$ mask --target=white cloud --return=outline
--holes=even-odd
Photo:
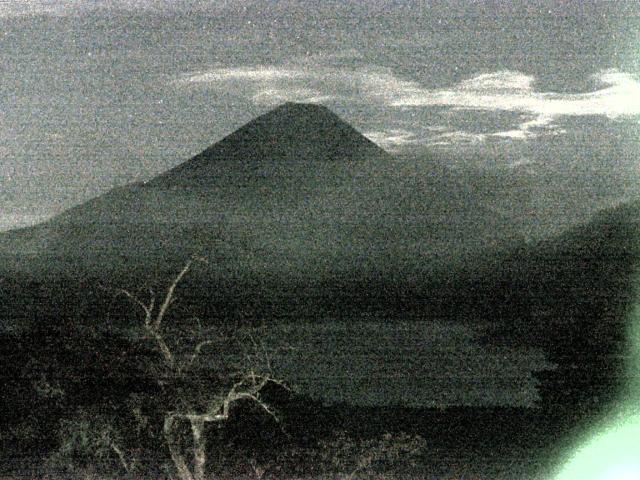
[[[421,91],[419,84],[411,81],[401,80],[394,75],[386,72],[367,71],[345,72],[341,72],[335,76],[346,83],[350,83],[360,94],[375,100],[381,100],[385,103],[392,104],[399,95],[415,95]]]
[[[522,129],[515,129],[513,130],[503,131],[501,132],[493,133],[492,136],[504,138],[518,139],[521,140],[529,138],[533,134]]]
[[[300,70],[294,69],[281,68],[270,66],[262,66],[264,67],[238,68],[222,68],[214,69],[204,72],[199,72],[187,75],[181,82],[194,84],[203,83],[210,83],[230,81],[269,82],[284,80],[301,79],[307,77],[306,73]]]
[[[463,81],[458,85],[459,89],[464,91],[487,92],[509,92],[513,93],[531,91],[534,78],[517,72],[505,71],[483,74],[470,79]]]
[[[519,124],[517,129],[496,132],[491,134],[492,137],[508,138],[515,140],[525,140],[540,135],[540,129],[546,129],[545,134],[549,134],[552,129],[556,133],[564,133],[564,130],[559,130],[553,125],[554,117],[547,115],[540,115],[530,120],[525,121]]]
[[[353,70],[335,67],[299,65],[287,66],[265,66],[218,68],[188,74],[179,80],[180,84],[187,85],[228,83],[233,81],[246,83],[253,97],[263,90],[294,92],[303,88],[316,91],[318,97],[348,97],[352,99],[358,97],[365,100],[386,104],[391,104],[400,96],[413,95],[421,92],[420,86],[415,82],[400,79],[388,71],[380,69],[364,68]]]
[[[640,115],[640,84],[632,75],[614,70],[598,73],[595,77],[604,87],[593,92],[572,94],[572,93],[537,92],[532,89],[533,78],[517,72],[499,72],[492,74],[484,74],[460,83],[452,88],[441,90],[423,90],[417,94],[403,96],[392,102],[393,106],[402,107],[449,106],[457,108],[496,111],[510,111],[533,115],[535,118],[522,124],[519,129],[525,134],[535,127],[544,127],[550,125],[557,117],[568,116],[603,115],[613,119],[620,117]]]
[[[187,12],[202,11],[211,13],[223,11],[224,9],[236,7],[240,0],[228,1],[204,2],[200,0],[104,0],[100,1],[92,0],[0,0],[0,19],[20,16],[39,15],[61,16],[96,11],[125,11],[155,13],[163,13],[177,11],[183,11]]]
[[[323,95],[319,91],[310,89],[300,88],[285,89],[273,88],[267,88],[262,90],[261,90],[251,97],[254,103],[262,105],[270,105],[274,106],[288,101],[310,103],[320,103],[331,99],[331,96]]]
[[[425,143],[424,139],[417,137],[416,133],[401,129],[393,129],[385,131],[372,131],[364,132],[363,135],[380,146],[390,151],[398,150],[405,146],[423,143]]]
[[[402,79],[388,69],[369,67],[356,68],[322,64],[313,66],[302,61],[281,66],[268,65],[248,67],[215,68],[183,76],[178,82],[183,85],[211,85],[217,88],[226,88],[261,105],[273,105],[287,101],[322,102],[336,100],[345,103],[364,103],[386,107],[400,107],[391,116],[406,116],[406,110],[435,107],[447,107],[453,111],[470,110],[489,112],[512,112],[521,116],[522,120],[508,129],[479,133],[464,132],[454,126],[449,133],[431,131],[416,120],[413,130],[427,131],[426,140],[420,140],[400,129],[370,132],[371,138],[382,146],[395,149],[418,143],[434,145],[475,144],[491,138],[512,141],[522,141],[541,135],[564,133],[555,123],[563,116],[603,115],[612,119],[640,115],[640,83],[633,75],[615,70],[602,71],[594,77],[602,86],[595,91],[584,93],[539,92],[534,89],[535,77],[516,71],[501,71],[481,74],[444,89],[426,89],[417,81]]]
[[[20,16],[39,15],[61,15],[71,11],[78,6],[78,2],[70,1],[65,2],[57,0],[0,0],[0,18],[7,18]]]
[[[276,105],[288,101],[318,103],[330,100],[332,96],[323,93],[321,89],[311,87],[313,75],[301,68],[292,68],[269,66],[256,66],[252,67],[217,68],[206,71],[188,74],[177,81],[181,85],[223,85],[230,90],[237,89],[239,94],[250,97],[253,102],[259,105]]]
[[[481,143],[485,141],[487,137],[487,134],[476,133],[472,133],[461,131],[455,131],[436,135],[438,136],[433,137],[429,143],[430,146],[448,146],[456,144],[466,144],[468,145]]]
[[[44,221],[51,216],[43,215],[39,215],[16,213],[17,214],[3,213],[0,216],[0,231],[8,230],[18,228],[30,226]]]
[[[536,92],[533,88],[534,78],[518,72],[505,71],[488,74],[483,74],[461,82],[452,88],[439,90],[423,90],[418,94],[403,96],[392,102],[393,107],[414,107],[447,106],[458,109],[517,112],[531,117],[513,129],[495,132],[489,136],[514,140],[525,140],[542,134],[558,134],[566,132],[553,126],[557,119],[564,116],[602,115],[612,119],[640,115],[640,84],[633,75],[615,70],[606,70],[594,76],[601,84],[603,88],[587,93],[575,93]],[[455,135],[456,140],[468,143],[470,137]],[[443,140],[436,140],[434,144],[445,144]],[[482,141],[488,137],[481,138],[476,135],[475,139]]]

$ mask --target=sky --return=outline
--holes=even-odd
[[[454,170],[512,179],[514,185],[527,185],[530,207],[553,224],[568,215],[581,215],[635,196],[640,112],[640,5],[635,1],[482,2],[460,1],[289,1],[117,0],[0,0],[0,230],[32,224],[119,185],[148,179],[190,158],[248,121],[285,101],[317,102],[326,105],[382,147],[395,154],[436,159]]]

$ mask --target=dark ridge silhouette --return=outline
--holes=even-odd
[[[640,263],[640,203],[634,202],[601,212],[588,223],[554,238],[545,240],[532,248],[514,252],[502,259],[491,274],[486,275],[482,295],[489,306],[484,309],[491,313],[494,320],[485,337],[487,343],[495,345],[529,345],[543,349],[558,368],[552,371],[539,372],[534,375],[540,380],[541,407],[560,416],[570,410],[575,420],[608,409],[622,393],[627,379],[628,338],[630,313],[637,299],[637,276]]]
[[[54,272],[56,276],[63,270],[87,270],[89,274],[107,270],[140,268],[159,263],[169,263],[171,268],[192,254],[207,254],[218,251],[221,243],[232,249],[224,255],[237,257],[264,246],[250,245],[265,242],[259,235],[271,235],[270,230],[292,229],[283,225],[288,222],[300,236],[310,237],[327,220],[320,218],[351,210],[359,211],[360,221],[366,221],[371,212],[381,212],[398,195],[389,196],[385,185],[394,185],[393,158],[325,107],[319,105],[287,103],[259,117],[191,159],[150,181],[118,188],[65,212],[42,224],[0,235],[0,252],[6,268],[23,271]],[[331,226],[319,232],[331,235]]]
[[[228,290],[220,296],[239,300],[250,293],[258,303],[270,304],[284,291],[313,292],[314,297],[327,297],[316,288],[325,285],[342,288],[345,279],[360,278],[365,283],[385,278],[402,286],[406,279],[421,283],[433,272],[433,264],[446,265],[461,250],[481,251],[483,242],[510,229],[483,199],[488,185],[471,186],[443,168],[437,170],[429,158],[398,159],[386,153],[323,106],[289,103],[259,117],[190,160],[149,182],[121,187],[67,211],[41,225],[0,235],[0,256],[7,271],[57,279],[67,276],[99,277],[106,283],[119,283],[118,278],[167,276],[194,254],[210,257],[219,268],[206,271],[209,282],[223,283]],[[363,296],[370,288],[352,292],[355,299]]]
[[[369,140],[323,105],[288,102],[258,117],[188,161],[161,175],[147,184],[151,186],[180,186],[193,188],[205,186],[219,174],[219,162],[224,161],[244,165],[250,170],[264,168],[266,163],[293,162],[353,161],[387,156],[386,152]]]

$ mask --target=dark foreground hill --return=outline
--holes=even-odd
[[[579,409],[585,415],[609,407],[620,399],[632,374],[627,370],[634,347],[631,332],[633,318],[632,311],[638,303],[638,269],[640,258],[640,204],[634,202],[601,212],[588,223],[558,237],[541,242],[533,248],[515,252],[506,257],[488,277],[484,288],[494,299],[495,308],[490,308],[496,320],[488,330],[486,338],[490,344],[525,344],[542,348],[558,366],[556,370],[536,374],[542,383],[540,389],[543,405],[551,411],[570,407],[575,415]]]

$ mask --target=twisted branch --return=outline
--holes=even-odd
[[[161,330],[163,320],[171,306],[175,301],[175,291],[178,285],[191,268],[195,260],[202,261],[206,260],[198,258],[189,260],[175,278],[167,290],[162,303],[156,314],[156,298],[152,289],[150,289],[150,298],[147,305],[138,297],[127,290],[119,288],[118,292],[123,294],[136,304],[142,308],[145,314],[144,325],[146,331],[155,342],[162,356],[167,367],[176,373],[180,374],[185,369],[177,367],[175,357],[173,353],[165,340]],[[204,345],[196,348],[195,356],[197,356]],[[188,363],[193,364],[194,359]]]
[[[163,433],[174,465],[181,480],[204,480],[205,476],[206,454],[204,428],[207,423],[221,423],[229,420],[234,404],[241,401],[250,401],[279,423],[277,415],[260,397],[261,392],[271,382],[289,390],[283,382],[274,379],[268,374],[257,374],[251,370],[231,386],[223,396],[217,397],[208,410],[202,413],[168,411],[164,416]],[[195,260],[206,261],[202,259],[191,259],[184,266],[167,289],[162,303],[156,309],[156,297],[151,289],[149,303],[144,302],[127,290],[118,290],[142,309],[145,313],[144,326],[146,331],[155,342],[164,360],[165,365],[174,376],[180,377],[193,366],[205,347],[220,342],[222,338],[203,340],[196,344],[191,354],[180,365],[166,342],[162,330],[163,321],[171,306],[176,301],[175,292],[178,285],[191,268]],[[175,423],[180,420],[189,422],[193,441],[193,470],[189,465],[181,451],[180,444],[174,433]],[[248,340],[255,353],[253,357],[245,355],[246,360],[251,363],[258,357],[262,356],[270,373],[271,363],[269,353],[262,342],[258,342],[250,333]]]

